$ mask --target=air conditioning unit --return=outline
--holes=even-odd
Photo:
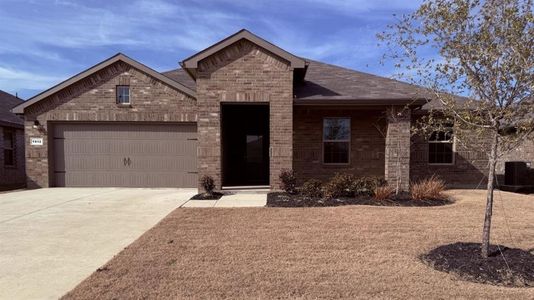
[[[509,162],[505,162],[505,185],[528,185],[529,177],[529,163],[520,161],[511,161]]]

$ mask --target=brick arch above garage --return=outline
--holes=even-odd
[[[192,122],[196,121],[197,105],[194,92],[188,93],[176,88],[177,83],[166,77],[165,80],[172,81],[173,86],[159,79],[165,77],[157,72],[159,78],[122,60],[118,60],[68,85],[63,86],[49,95],[33,103],[27,103],[23,110],[26,120],[44,119],[49,120],[110,121],[165,121]],[[132,104],[126,107],[117,105],[115,97],[115,86],[125,84],[130,85]],[[31,98],[28,102],[34,101]]]

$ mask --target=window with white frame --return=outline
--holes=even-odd
[[[328,164],[349,164],[350,146],[350,118],[323,118],[323,163]]]
[[[117,86],[116,87],[116,100],[117,104],[130,104],[130,86],[126,85],[119,85]]]
[[[432,133],[429,139],[428,143],[429,147],[428,152],[429,155],[428,160],[429,164],[454,164],[454,139],[453,132],[452,128],[442,131],[436,131]]]
[[[15,166],[15,132],[12,130],[4,128],[3,135],[4,160],[4,165],[7,166]]]

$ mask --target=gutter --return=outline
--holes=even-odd
[[[423,98],[416,99],[410,98],[405,98],[403,99],[295,99],[293,102],[295,106],[374,106],[405,105],[417,107],[420,107],[428,103],[428,100]]]

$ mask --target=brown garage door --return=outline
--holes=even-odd
[[[195,124],[144,124],[118,123],[59,123],[53,125],[53,160],[54,186],[94,187],[197,187],[197,161],[196,157],[197,141],[197,132]]]

